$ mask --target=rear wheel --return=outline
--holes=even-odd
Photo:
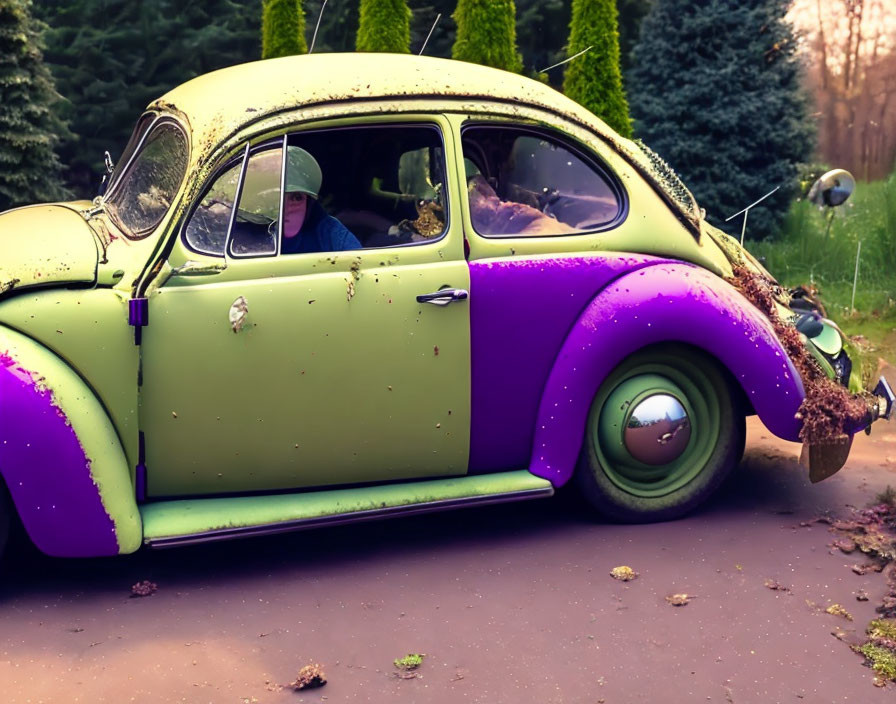
[[[583,447],[575,478],[586,499],[607,517],[626,522],[646,522],[672,519],[691,511],[717,489],[738,462],[743,451],[745,433],[744,416],[727,375],[712,358],[697,350],[679,345],[665,345],[645,349],[624,360],[607,378],[596,394],[589,413]]]

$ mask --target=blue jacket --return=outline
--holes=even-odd
[[[281,252],[285,254],[340,251],[362,248],[359,240],[337,219],[327,214],[317,201],[309,198],[309,204],[304,223],[298,235],[290,238],[284,237],[281,244]]]

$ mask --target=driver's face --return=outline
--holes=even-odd
[[[288,192],[285,197],[284,212],[284,237],[293,237],[297,235],[301,229],[306,215],[307,209],[308,198],[306,194],[298,192]]]

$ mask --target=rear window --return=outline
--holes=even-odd
[[[590,232],[615,226],[624,216],[622,192],[615,179],[596,161],[555,135],[515,126],[470,126],[462,132],[462,141],[471,221],[475,232],[487,237],[518,236],[554,236]]]

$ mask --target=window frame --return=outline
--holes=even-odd
[[[446,142],[444,132],[439,124],[433,120],[428,121],[396,122],[378,115],[380,120],[365,121],[366,116],[359,117],[357,123],[349,125],[309,127],[308,129],[288,130],[284,133],[286,146],[291,136],[364,129],[401,129],[422,128],[434,130],[438,137],[442,153],[442,171],[444,179],[442,201],[445,215],[443,231],[439,236],[416,242],[400,243],[374,247],[362,247],[357,250],[349,250],[354,252],[369,251],[389,251],[401,248],[415,247],[431,245],[442,241],[448,236],[451,226],[451,210],[447,196],[448,190],[451,186],[451,168],[446,151]],[[309,254],[334,254],[328,251]],[[281,256],[293,257],[302,255],[296,254],[289,254]]]
[[[440,236],[420,241],[373,247],[362,247],[351,252],[383,251],[431,245],[443,242],[450,233],[452,212],[449,195],[452,184],[453,163],[448,157],[445,128],[434,119],[438,113],[431,113],[411,122],[395,121],[392,116],[372,115],[358,116],[357,122],[348,125],[328,126],[324,124],[315,124],[310,126],[296,125],[280,130],[273,134],[251,137],[243,143],[239,150],[243,156],[234,205],[229,222],[224,252],[220,254],[205,252],[191,245],[186,236],[186,229],[194,213],[216,181],[226,170],[234,165],[234,154],[225,160],[209,177],[177,227],[177,236],[187,251],[209,257],[229,259],[245,259],[293,257],[307,255],[336,254],[340,252],[316,252],[297,254],[282,254],[283,205],[285,181],[286,151],[291,136],[350,130],[390,128],[394,129],[421,128],[433,130],[437,136],[441,150],[442,172],[444,179],[442,186],[442,203],[444,210],[444,227]],[[278,225],[281,236],[276,238],[276,254],[234,255],[229,250],[234,220],[244,183],[248,161],[254,153],[265,147],[271,147],[278,141],[282,142],[283,153],[281,164],[280,208]]]
[[[188,251],[205,256],[220,258],[226,258],[225,254],[237,208],[238,198],[241,191],[250,145],[246,143],[241,150],[241,155],[234,154],[217,169],[207,181],[199,196],[189,209],[180,226],[178,236]],[[224,250],[220,253],[204,251],[191,243],[187,236],[187,229],[196,211],[210,191],[221,177],[231,168],[237,164],[241,167],[237,180],[237,186],[225,237]]]
[[[591,168],[606,184],[618,202],[618,211],[614,218],[595,228],[572,233],[540,234],[513,233],[505,234],[484,234],[475,229],[471,216],[469,220],[472,233],[486,240],[498,240],[517,239],[541,241],[586,236],[606,232],[620,227],[627,219],[630,208],[630,200],[621,180],[615,172],[595,153],[558,128],[534,126],[528,124],[509,121],[484,121],[473,119],[464,122],[460,127],[459,153],[462,161],[466,156],[463,144],[466,130],[473,129],[515,130],[520,136],[531,136],[553,142],[564,148]],[[469,192],[466,193],[465,207],[470,215]]]
[[[224,259],[241,259],[278,258],[280,251],[280,235],[283,224],[283,206],[286,157],[286,134],[272,139],[263,140],[253,145],[247,142],[246,153],[238,183],[237,192],[225,242]],[[243,191],[247,170],[253,155],[266,151],[277,149],[276,142],[280,140],[281,157],[278,204],[278,231],[274,239],[275,248],[273,253],[261,253],[237,254],[232,251],[232,243],[233,227]]]

